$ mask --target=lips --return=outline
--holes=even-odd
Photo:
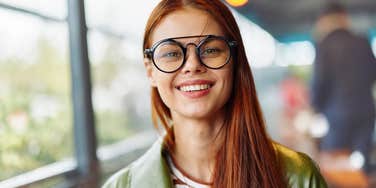
[[[214,82],[213,81],[205,80],[193,80],[189,81],[186,81],[181,83],[175,87],[177,89],[181,91],[187,92],[198,91],[207,89],[211,88],[214,84]]]
[[[210,90],[210,89],[214,84],[214,82],[209,80],[193,80],[191,81],[186,81],[181,83],[175,87],[175,88],[183,93],[183,95],[184,95],[190,98],[196,98],[204,96],[208,94]]]
[[[198,84],[196,85],[190,85],[178,87],[178,88],[180,91],[189,92],[198,91],[208,89],[212,86],[209,84]]]

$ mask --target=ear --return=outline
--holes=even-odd
[[[156,87],[156,82],[153,76],[153,67],[152,63],[149,58],[146,58],[145,56],[144,61],[144,65],[146,70],[147,76],[149,80],[152,87]]]

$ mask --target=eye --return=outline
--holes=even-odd
[[[183,52],[179,45],[177,43],[169,41],[168,41],[159,45],[156,49],[154,53],[154,60],[160,60],[163,62],[168,62],[180,60],[183,56]]]
[[[208,48],[210,49],[205,49],[204,53],[207,54],[216,53],[220,52],[220,49],[216,48]]]
[[[201,54],[201,56],[206,57],[215,57],[221,53],[222,51],[221,49],[217,48],[207,48],[203,50]]]
[[[174,52],[167,52],[161,55],[163,56],[160,57],[167,57],[165,58],[170,57],[180,57],[181,55],[181,53],[177,51],[172,51]]]

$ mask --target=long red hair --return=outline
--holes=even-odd
[[[234,65],[233,66],[234,75],[233,84],[233,90],[229,100],[225,106],[227,114],[223,130],[225,137],[223,146],[218,153],[215,170],[213,176],[213,187],[218,188],[238,188],[261,187],[266,188],[287,187],[285,176],[282,170],[282,166],[278,160],[271,140],[266,133],[264,120],[260,105],[257,96],[253,77],[245,52],[244,47],[238,26],[231,12],[228,7],[218,0],[162,0],[155,8],[150,16],[146,26],[144,37],[143,49],[149,48],[152,44],[150,44],[150,36],[153,30],[166,15],[176,10],[186,7],[191,7],[206,11],[221,25],[224,32],[229,40],[233,40],[237,41],[237,46],[233,58]],[[152,110],[152,119],[156,128],[160,129],[159,125],[160,123],[167,132],[167,142],[173,142],[173,134],[169,125],[171,118],[171,114],[169,109],[163,102],[156,88],[152,88],[151,94]]]

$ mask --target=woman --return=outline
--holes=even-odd
[[[263,118],[256,94],[253,77],[245,53],[239,29],[233,16],[227,7],[220,0],[162,0],[150,15],[146,28],[144,38],[144,62],[152,88],[152,109],[153,121],[156,126],[161,123],[166,133],[163,140],[157,141],[146,154],[138,160],[116,174],[108,180],[104,187],[135,187],[139,188],[182,187],[248,188],[253,187],[327,187],[317,168],[310,158],[303,154],[297,153],[272,142],[266,133]]]

